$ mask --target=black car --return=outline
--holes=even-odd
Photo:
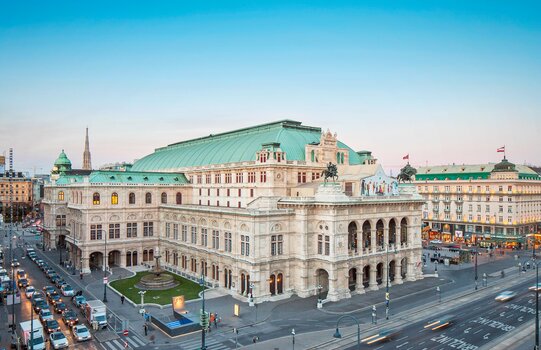
[[[59,276],[56,272],[53,271],[53,272],[48,275],[48,277],[54,285],[55,280],[60,277]]]
[[[49,307],[46,301],[42,299],[37,299],[35,303],[33,304],[34,306],[34,311],[37,313],[39,313],[41,309]]]
[[[58,293],[54,287],[50,286],[45,286],[44,288],[43,286],[43,291],[44,291],[47,297],[48,298],[49,298],[51,294],[58,294]]]
[[[66,326],[70,327],[78,323],[78,317],[75,311],[68,309],[67,309],[63,312],[62,317],[62,319]]]
[[[67,308],[66,304],[63,302],[58,302],[54,305],[54,309],[56,313],[60,314],[64,312]]]
[[[56,285],[57,285],[57,281],[62,280],[63,280],[61,276],[60,276],[55,273],[56,274],[51,275],[50,278],[51,282]]]
[[[22,278],[18,280],[18,284],[19,288],[26,288],[28,285],[28,280],[26,278]]]
[[[52,306],[56,305],[56,303],[62,302],[62,298],[61,297],[58,293],[54,292],[56,293],[51,293],[49,297],[49,301]]]
[[[44,326],[46,327],[44,327],[47,333],[50,333],[48,334],[58,331],[60,331],[60,327],[57,321],[55,320],[46,320]]]

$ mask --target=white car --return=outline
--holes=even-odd
[[[538,284],[530,287],[529,286],[529,290],[532,291],[537,291],[537,292],[541,291],[541,283]]]
[[[25,292],[26,297],[30,299],[35,291],[36,291],[34,287],[30,285],[26,287]]]
[[[508,301],[514,298],[517,294],[516,292],[512,291],[505,291],[496,296],[495,300],[503,302]]]
[[[64,285],[62,285],[61,290],[62,295],[65,296],[74,296],[74,292],[75,293],[73,289],[70,285],[66,284]]]
[[[78,341],[84,341],[89,340],[91,339],[91,335],[88,329],[85,325],[75,325],[71,328],[74,338]]]
[[[60,331],[56,332],[51,333],[49,337],[50,339],[51,344],[54,349],[58,349],[65,348],[69,346],[68,341],[64,334]]]
[[[40,309],[40,313],[39,317],[42,323],[45,323],[45,321],[50,320],[54,320],[54,316],[50,310],[51,309],[45,308],[41,310]]]
[[[14,267],[19,267],[20,265],[19,261],[17,259],[13,259],[11,266]]]

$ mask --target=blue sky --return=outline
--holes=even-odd
[[[0,15],[0,151],[14,147],[16,168],[48,172],[61,149],[65,149],[75,166],[81,166],[85,126],[89,126],[93,165],[142,157],[157,147],[190,138],[286,118],[337,132],[340,139],[356,150],[370,149],[386,168],[398,168],[404,154],[409,153],[413,165],[499,161],[496,149],[505,144],[511,161],[541,164],[539,153],[541,143],[541,6],[535,2],[487,1],[424,1],[216,1],[181,1],[5,2]]]

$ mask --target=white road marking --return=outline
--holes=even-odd
[[[490,338],[489,337],[491,333],[488,333],[484,335],[483,338],[484,339],[486,340]]]
[[[473,333],[476,334],[482,331],[484,329],[480,329],[477,331]]]
[[[396,340],[396,342],[398,342],[407,338],[408,338],[408,336],[404,336],[406,337],[403,337],[399,339]]]

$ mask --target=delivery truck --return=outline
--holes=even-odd
[[[45,341],[42,324],[38,321],[40,320],[36,318],[31,321],[30,320],[26,321],[20,323],[19,327],[17,328],[19,339],[20,344],[22,348],[26,349],[41,350],[45,350]],[[33,344],[33,346],[30,345]]]
[[[90,324],[94,329],[100,328],[101,329],[107,328],[106,305],[100,300],[87,300],[85,307],[85,316]]]

